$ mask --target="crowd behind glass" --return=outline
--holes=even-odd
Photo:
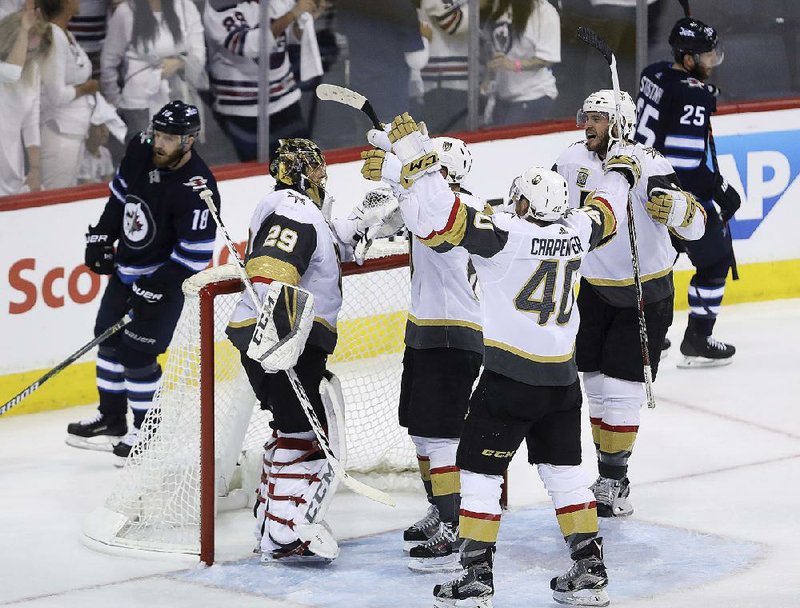
[[[109,180],[129,138],[146,129],[153,113],[171,99],[181,99],[202,107],[204,128],[198,149],[211,166],[257,159],[260,5],[253,0],[0,0],[0,132],[0,196]],[[384,121],[405,110],[425,120],[433,135],[467,130],[469,58],[469,0],[270,0],[268,6],[270,148],[280,137],[311,136],[324,149],[362,145],[369,121],[359,113],[333,104],[319,104],[312,91],[321,82],[345,85],[366,95]],[[590,26],[608,41],[617,54],[622,87],[636,96],[636,0],[479,0],[479,37],[480,128],[523,124],[573,117],[587,91],[608,87],[608,71],[601,59],[575,37],[577,26]],[[800,4],[791,0],[693,0],[693,14],[717,27],[727,58],[714,75],[722,102],[799,96],[798,51]],[[647,0],[648,61],[670,58],[666,35],[682,13],[678,1]]]

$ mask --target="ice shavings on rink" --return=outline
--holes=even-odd
[[[407,555],[402,553],[399,531],[341,542],[341,554],[332,564],[260,564],[257,557],[174,574],[170,576],[209,586],[327,608],[346,608],[368,605],[372,608],[431,606],[433,585],[453,577],[447,574],[415,574],[407,569]],[[610,576],[609,594],[612,601],[639,599],[708,584],[734,575],[754,564],[764,552],[761,545],[683,529],[628,519],[624,520],[600,520],[601,532],[605,539],[605,560]],[[495,606],[507,608],[519,608],[552,604],[549,588],[549,579],[568,570],[570,562],[552,510],[546,505],[504,513],[500,533],[495,568]]]

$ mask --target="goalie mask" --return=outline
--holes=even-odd
[[[624,91],[620,91],[620,104],[621,120],[618,120],[615,100],[613,90],[605,89],[593,93],[587,97],[577,115],[576,125],[582,129],[586,124],[588,112],[600,112],[609,117],[609,146],[612,140],[619,139],[619,135],[614,133],[614,126],[621,122],[622,137],[627,140],[632,140],[636,124],[636,108],[630,95]]]
[[[290,187],[307,196],[322,210],[325,201],[325,188],[327,180],[326,163],[323,154],[317,145],[310,140],[302,138],[280,139],[279,144],[274,157],[270,164],[269,172],[279,184]]]
[[[568,187],[564,178],[554,171],[541,167],[532,167],[525,171],[513,181],[509,194],[510,203],[517,215],[527,220],[537,220],[547,222],[553,222],[564,216],[569,206],[568,201]]]
[[[441,166],[447,170],[447,174],[446,181],[452,185],[459,185],[465,177],[469,174],[472,164],[472,155],[464,141],[459,139],[448,137],[438,137],[432,139],[433,146],[438,155]]]

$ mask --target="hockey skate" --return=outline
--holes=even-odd
[[[120,442],[113,446],[113,454],[118,458],[114,466],[123,467],[134,446],[139,442],[140,430],[134,427],[133,429],[122,438]]]
[[[494,592],[492,566],[492,549],[487,549],[480,558],[464,566],[464,571],[458,578],[443,584],[436,584],[433,591],[434,599],[434,606],[440,608],[493,608],[492,600]]]
[[[732,358],[736,351],[735,347],[717,340],[711,336],[705,336],[687,329],[680,347],[683,359],[677,363],[677,367],[685,369],[723,366],[732,363]]]
[[[324,558],[311,551],[308,547],[308,543],[298,540],[286,545],[281,545],[273,542],[274,550],[261,551],[261,556],[260,560],[261,564],[286,563],[328,564],[334,560],[329,558]]]
[[[72,447],[103,451],[112,451],[114,444],[127,434],[128,429],[125,416],[117,418],[108,418],[98,411],[94,417],[68,424],[66,443]]]
[[[662,357],[665,356],[666,352],[670,349],[671,345],[671,340],[667,337],[665,337],[663,341],[661,351],[662,349]]]
[[[553,597],[556,602],[567,605],[580,606],[608,606],[610,602],[606,589],[608,582],[607,574],[602,555],[602,538],[593,538],[590,543],[572,554],[574,564],[567,573],[552,579],[550,585],[553,592]]]
[[[408,564],[409,569],[416,572],[436,572],[457,571],[461,569],[459,561],[459,551],[462,541],[459,537],[459,529],[457,523],[442,522],[437,532],[425,542],[410,549],[410,555],[411,559]]]
[[[594,495],[596,500],[598,516],[606,518],[613,517],[625,517],[633,514],[633,507],[629,499],[630,489],[630,483],[627,477],[620,480],[616,480],[600,476],[590,488]]]
[[[430,538],[438,531],[440,520],[438,509],[435,505],[430,504],[424,517],[409,527],[403,532],[404,549],[407,553],[413,548],[425,542]]]

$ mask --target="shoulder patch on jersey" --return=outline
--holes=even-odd
[[[189,187],[194,191],[199,191],[204,190],[208,181],[207,179],[199,175],[191,177],[188,181],[182,184]]]
[[[578,169],[576,177],[576,184],[580,187],[584,187],[586,184],[588,179],[591,172],[589,168],[582,167]]]

